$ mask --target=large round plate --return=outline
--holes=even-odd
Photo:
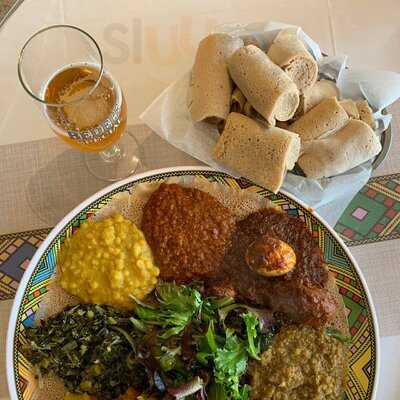
[[[106,188],[94,195],[70,212],[52,231],[37,251],[25,273],[17,292],[9,322],[7,342],[7,374],[11,400],[32,400],[37,384],[34,378],[32,367],[19,351],[25,340],[24,335],[25,328],[31,325],[46,293],[49,280],[55,271],[57,253],[63,240],[79,227],[81,223],[106,205],[116,193],[127,191],[140,182],[158,181],[173,176],[196,175],[241,190],[249,190],[268,198],[285,212],[304,221],[312,233],[314,239],[322,250],[329,268],[336,276],[336,282],[348,313],[348,321],[353,341],[351,348],[348,379],[345,399],[364,400],[374,400],[377,386],[378,356],[378,331],[375,312],[367,286],[360,270],[350,253],[340,238],[323,220],[304,204],[285,193],[274,194],[243,179],[236,179],[226,174],[208,168],[190,167],[183,167],[153,171],[131,177]]]

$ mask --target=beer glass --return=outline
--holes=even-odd
[[[131,175],[136,169],[139,162],[137,141],[125,132],[127,121],[127,106],[120,86],[110,72],[105,69],[101,50],[94,38],[82,29],[69,25],[54,25],[42,29],[31,36],[24,45],[20,53],[18,64],[18,76],[23,87],[30,96],[37,101],[49,125],[57,136],[73,147],[84,152],[85,163],[92,174],[101,179],[109,181],[116,181]]]

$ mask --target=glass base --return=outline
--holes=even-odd
[[[99,179],[112,182],[120,180],[130,176],[137,170],[140,161],[138,156],[139,152],[139,146],[136,140],[126,132],[121,138],[121,139],[111,147],[99,153],[85,153],[84,156],[85,162],[89,172]]]

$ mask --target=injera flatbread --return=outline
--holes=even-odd
[[[350,118],[356,119],[360,119],[360,117],[356,102],[354,100],[350,99],[344,99],[338,102],[343,107]]]
[[[288,130],[298,133],[303,142],[319,138],[321,136],[337,130],[344,126],[348,120],[348,116],[345,110],[340,105],[335,97],[332,97],[324,100],[306,113],[295,122],[289,126]]]
[[[248,190],[237,190],[216,182],[212,183],[203,177],[191,176],[169,178],[163,181],[167,183],[175,183],[189,187],[194,187],[209,193],[235,214],[238,220],[245,218],[249,214],[266,207],[276,207],[268,200]],[[151,194],[160,186],[160,182],[140,183],[131,189],[131,193],[127,191],[114,195],[111,201],[96,214],[95,219],[103,219],[118,212],[140,226],[143,208]],[[59,312],[66,306],[78,303],[78,299],[70,296],[58,286],[54,278],[50,285],[39,310],[39,314],[36,314],[36,323],[38,318],[46,318]],[[67,392],[61,380],[53,375],[48,375],[42,378],[42,384],[38,386],[33,396],[36,400],[62,400]],[[336,315],[329,325],[333,326],[348,335],[348,325],[344,306],[332,275],[326,288],[337,296],[339,307]]]
[[[228,65],[229,71],[233,80],[256,111],[260,113],[271,125],[275,125],[276,120],[284,121],[288,120],[294,115],[299,103],[299,93],[297,87],[285,72],[270,60],[268,56],[256,46],[250,45],[238,49],[228,60]]]
[[[231,109],[230,107],[231,112],[237,112],[242,113],[244,109],[244,107],[247,101],[245,97],[241,91],[237,88],[235,88],[232,94],[231,99]]]
[[[226,59],[237,49],[243,45],[243,41],[239,38],[234,38],[229,35],[221,33],[217,33],[208,36],[200,42],[192,69],[188,93],[188,106],[192,119],[196,122],[207,120],[207,121],[217,123],[226,118],[230,111],[230,104],[233,87],[228,71],[226,63]]]
[[[274,40],[267,53],[271,60],[282,68],[287,73],[297,86],[300,92],[314,85],[318,77],[318,65],[316,61],[308,51],[303,43],[298,37],[297,32],[297,28],[285,28],[287,29],[282,29]]]
[[[372,110],[366,100],[359,100],[355,102],[359,113],[360,119],[369,125],[372,129],[376,129],[376,123],[374,119]]]
[[[304,90],[300,98],[300,104],[298,110],[296,111],[296,115],[302,115],[321,102],[326,99],[333,97],[339,98],[339,90],[334,82],[327,80],[319,80],[312,86]]]
[[[300,140],[297,134],[278,128],[273,127],[266,129],[253,120],[243,115],[236,113],[232,113],[228,116],[225,128],[216,145],[213,152],[214,159],[260,185],[276,193],[281,186],[287,170],[292,169],[299,156],[300,146]]]
[[[345,127],[324,139],[314,140],[308,143],[298,161],[299,166],[302,168],[307,177],[316,179],[338,175],[348,170],[361,164],[377,155],[381,150],[381,144],[377,136],[369,125],[359,120],[351,119]]]

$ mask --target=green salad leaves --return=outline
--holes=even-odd
[[[174,284],[164,283],[160,283],[157,287],[155,294],[157,302],[156,307],[138,301],[132,295],[132,299],[137,303],[135,311],[140,320],[144,323],[161,326],[164,331],[161,335],[163,339],[167,339],[172,336],[179,335],[190,322],[194,318],[198,315],[201,309],[202,303],[201,295],[199,291],[189,286],[178,286]]]
[[[271,319],[266,318],[265,310],[260,310],[235,303],[232,298],[202,297],[200,285],[182,286],[164,282],[159,284],[152,295],[144,302],[132,297],[135,306],[133,312],[123,313],[107,306],[79,305],[65,310],[61,313],[44,321],[40,326],[27,329],[28,344],[24,350],[25,355],[45,374],[51,371],[63,379],[68,389],[73,392],[94,394],[104,399],[114,399],[131,387],[154,399],[176,399],[245,400],[250,397],[250,387],[246,383],[246,372],[250,359],[259,360],[261,352],[267,347],[273,334],[269,326]]]
[[[228,399],[248,399],[249,389],[247,385],[240,386],[240,379],[247,369],[247,363],[248,359],[247,348],[245,341],[240,339],[234,332],[234,331],[229,328],[225,330],[225,344],[216,350],[214,358],[214,374],[215,382],[223,387]]]
[[[195,343],[196,351],[195,359],[202,366],[213,369],[214,390],[225,393],[225,398],[234,400],[245,399],[249,397],[249,386],[240,384],[241,378],[246,371],[249,357],[259,360],[260,349],[259,330],[260,323],[257,315],[249,311],[239,314],[239,323],[243,322],[240,330],[226,327],[225,320],[229,312],[241,308],[230,298],[217,299],[211,298],[202,299],[200,292],[196,288],[188,286],[179,286],[169,283],[163,283],[156,288],[155,297],[158,303],[157,307],[137,301],[135,312],[141,323],[160,326],[163,330],[159,337],[164,340],[180,334],[189,324],[194,325],[199,332],[196,337]],[[207,323],[207,330],[202,329]],[[162,358],[164,365],[166,356]],[[164,371],[169,369],[164,366]]]

